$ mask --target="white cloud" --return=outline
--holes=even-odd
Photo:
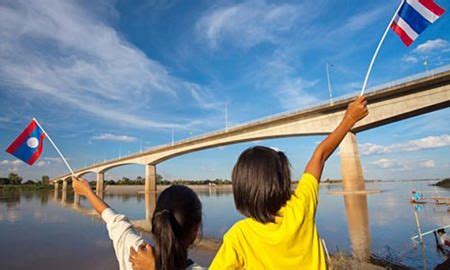
[[[440,39],[430,40],[426,41],[426,42],[419,45],[417,47],[414,51],[414,52],[422,54],[422,53],[426,53],[434,51],[438,51],[449,50],[450,48],[450,44],[448,41],[438,38]]]
[[[409,170],[410,168],[406,163],[401,161],[390,159],[383,158],[372,162],[372,164],[373,164],[382,169],[387,169],[391,170],[400,171]]]
[[[430,136],[423,138],[415,140],[411,140],[406,142],[394,144],[388,146],[384,146],[370,143],[361,144],[359,145],[361,154],[363,155],[384,154],[394,152],[408,152],[445,147],[450,146],[450,135],[446,134],[439,136]]]
[[[235,46],[250,47],[260,43],[266,42],[275,43],[280,38],[280,34],[291,29],[298,18],[307,15],[299,5],[285,4],[269,4],[262,0],[249,0],[238,4],[219,7],[210,11],[200,18],[196,26],[196,30],[200,37],[208,42],[209,46],[214,48],[218,46],[220,42],[230,40]]]
[[[10,123],[12,120],[8,117],[4,117],[0,116],[0,122],[6,123]]]
[[[38,167],[42,167],[48,164],[49,163],[43,160],[40,160],[35,163],[37,164],[33,164]]]
[[[283,80],[279,86],[276,94],[281,103],[282,107],[286,109],[295,109],[316,103],[318,102],[317,98],[307,93],[307,89],[314,86],[319,82],[316,80],[312,81],[306,80],[300,77],[295,77],[293,78]]]
[[[6,169],[7,169],[8,172],[13,172],[17,173],[25,163],[23,161],[16,159],[14,160],[1,160],[0,162],[0,166]]]
[[[149,119],[141,116],[152,105],[163,99],[175,102],[179,99],[189,97],[195,104],[195,100],[186,89],[194,84],[173,76],[167,68],[146,56],[143,52],[131,44],[103,19],[96,17],[94,13],[80,6],[80,2],[50,0],[48,1],[13,1],[0,5],[0,61],[0,83],[5,85],[13,93],[31,100],[43,96],[54,102],[65,104],[94,116],[138,128],[168,128],[173,127],[182,128],[193,123],[174,123]]]
[[[436,164],[434,160],[427,160],[420,162],[419,166],[423,168],[432,168],[436,167]]]
[[[311,89],[320,81],[306,79],[299,73],[297,68],[290,64],[285,55],[281,55],[277,53],[265,62],[265,65],[258,69],[256,73],[252,75],[250,80],[254,80],[255,88],[272,94],[277,99],[284,110],[289,110],[302,108],[321,102],[312,93]]]
[[[20,160],[16,159],[17,160],[4,160],[0,161],[0,165],[8,165],[19,166],[23,164],[24,163]]]
[[[47,161],[50,162],[54,162],[61,163],[62,161],[63,160],[59,157],[43,157],[42,159]],[[71,159],[66,157],[66,160],[71,160]]]
[[[359,145],[359,150],[362,155],[383,154],[389,152],[389,147],[384,146],[371,143],[365,143]]]
[[[382,7],[375,9],[370,9],[370,10],[359,13],[349,18],[345,24],[341,27],[339,27],[340,31],[346,31],[344,32],[353,31],[358,31],[362,29],[366,29],[368,26],[374,22],[379,19],[383,12],[385,12],[386,7],[382,6]]]
[[[126,135],[118,135],[109,133],[106,133],[102,134],[95,136],[92,137],[93,140],[101,140],[116,141],[125,142],[127,143],[134,142],[138,139],[135,137],[134,137]]]
[[[401,60],[404,61],[402,62],[413,64],[418,63],[418,61],[419,61],[417,57],[409,55],[404,56]]]

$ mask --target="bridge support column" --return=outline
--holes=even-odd
[[[64,204],[66,202],[67,198],[68,180],[67,182],[67,180],[63,180],[62,187],[62,196],[61,200]]]
[[[146,192],[145,195],[145,207],[146,225],[147,223],[150,229],[151,227],[151,222],[152,216],[156,206],[156,197],[157,193],[155,192]]]
[[[74,204],[75,206],[79,206],[80,204],[80,196],[79,194],[75,192],[74,195]]]
[[[341,163],[342,177],[343,191],[357,191],[364,190],[365,188],[364,178],[362,169],[356,137],[355,133],[349,132],[342,141],[340,145],[340,153]]]
[[[104,172],[101,172],[97,173],[96,191],[96,194],[101,198],[103,198],[104,184]]]
[[[59,191],[59,181],[55,181],[54,184],[54,199],[57,200]]]
[[[156,169],[156,165],[147,164],[145,168],[145,193],[154,192],[156,191],[156,175],[157,177]]]

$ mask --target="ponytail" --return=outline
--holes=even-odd
[[[188,248],[195,240],[198,230],[201,225],[202,215],[202,205],[196,193],[191,189],[182,185],[172,185],[161,192],[157,200],[152,219],[152,232],[155,245],[156,265],[156,269],[161,270],[166,270],[185,269],[190,263],[187,258]]]
[[[184,269],[187,261],[187,252],[185,247],[184,249],[178,239],[177,231],[179,231],[179,226],[173,214],[167,209],[162,210],[154,213],[152,224],[152,230],[155,242],[156,264],[158,270],[165,270]]]

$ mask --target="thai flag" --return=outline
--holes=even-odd
[[[439,6],[432,0],[406,0],[401,7],[394,20],[391,27],[399,36],[406,46],[408,46],[431,24],[437,20],[440,16],[444,14],[445,10]]]
[[[11,154],[23,161],[31,165],[38,159],[42,152],[43,148],[43,143],[46,135],[35,119],[33,119],[30,123],[25,129],[15,140],[7,149],[6,151]]]

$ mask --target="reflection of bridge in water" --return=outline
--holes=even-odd
[[[85,215],[92,216],[90,215],[98,216],[95,211],[89,205],[89,208],[84,208],[80,206],[79,197],[75,196],[75,194],[67,188],[68,189],[62,189],[60,190],[55,188],[53,195],[53,201],[59,202],[63,205],[71,208]],[[151,231],[151,218],[156,204],[157,192],[148,192],[144,194],[140,194],[134,193],[130,196],[145,196],[145,219],[141,220],[132,220],[132,223],[141,230],[147,232]]]
[[[319,106],[304,110],[284,114],[245,124],[201,136],[183,140],[173,144],[156,147],[144,152],[92,165],[75,171],[76,176],[82,176],[89,173],[97,174],[96,193],[103,198],[104,188],[104,175],[110,169],[130,164],[141,164],[145,166],[145,190],[146,220],[135,222],[139,227],[148,229],[151,216],[156,200],[156,165],[168,159],[191,152],[218,146],[248,141],[282,137],[316,135],[324,135],[330,133],[338,124],[344,115],[347,105],[352,98],[344,98],[333,103]],[[384,85],[366,94],[370,113],[368,117],[359,122],[352,131],[344,139],[340,146],[340,151],[343,186],[344,191],[352,192],[365,190],[364,180],[356,137],[356,133],[426,113],[449,107],[450,103],[450,71],[448,66],[427,73]],[[363,194],[344,194],[344,200],[353,253],[357,259],[365,260],[370,257],[371,243],[367,203],[367,196]],[[55,186],[55,196],[58,196],[59,184],[62,180],[62,201],[67,201],[67,192],[70,174],[51,179]],[[74,200],[75,205],[79,205],[79,197],[75,195]]]
[[[344,197],[345,210],[347,218],[348,229],[353,255],[357,259],[361,261],[366,261],[370,258],[371,254],[371,235],[369,225],[369,219],[367,199],[367,194],[345,194]]]
[[[369,226],[369,219],[367,199],[367,194],[343,194],[348,230],[352,252],[354,257],[360,261],[367,261],[371,255],[371,236]],[[145,219],[139,220],[130,220],[139,230],[147,233],[151,233],[151,219],[157,197],[157,192],[149,192],[142,194],[135,193],[130,196],[145,196]],[[55,189],[53,199],[59,202],[64,206],[69,207],[73,210],[87,216],[99,218],[95,211],[91,207],[85,208],[76,203],[73,192],[68,193],[68,190],[61,190]],[[210,239],[206,238],[201,240],[200,249],[217,250],[219,243],[219,239]],[[216,188],[210,188],[208,191],[210,196],[217,192]]]

